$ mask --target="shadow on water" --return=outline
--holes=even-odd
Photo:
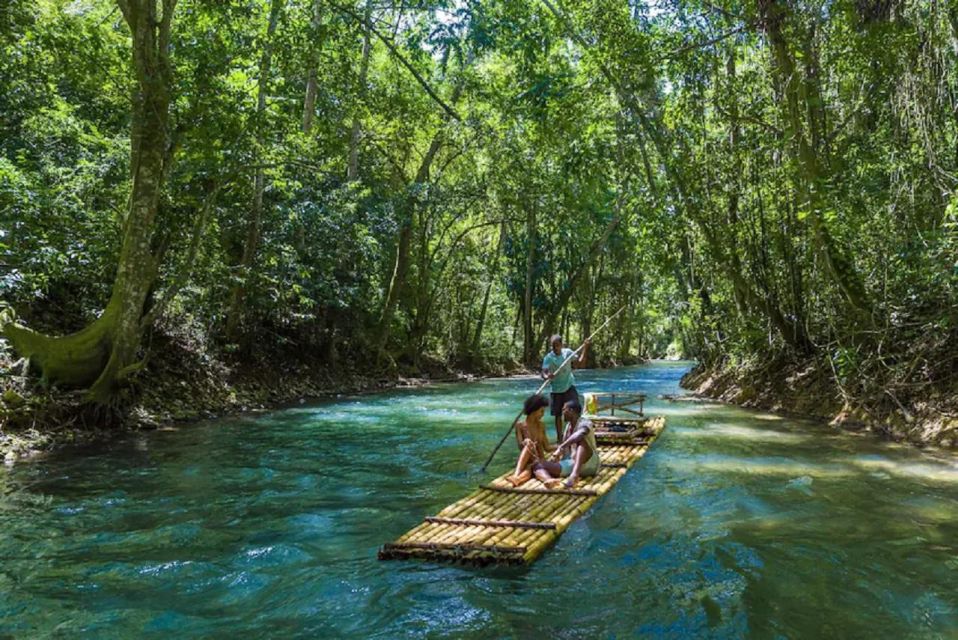
[[[473,569],[376,560],[376,549],[510,465],[516,449],[508,441],[487,474],[476,473],[536,380],[505,379],[353,397],[127,438],[102,448],[68,451],[0,473],[0,636],[29,637],[215,637],[247,632],[256,637],[522,637],[545,634],[555,637],[945,638],[958,636],[958,469],[954,458],[835,432],[826,426],[720,405],[649,402],[648,412],[666,414],[669,426],[654,447],[626,477],[530,568]],[[687,363],[655,363],[642,367],[579,373],[579,390],[674,392]]]

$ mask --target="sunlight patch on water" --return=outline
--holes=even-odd
[[[138,570],[138,573],[142,575],[158,576],[171,571],[176,571],[181,568],[186,567],[192,564],[191,561],[185,560],[187,561],[171,561],[158,564],[148,565],[143,567]]]
[[[674,433],[681,433],[683,437],[702,438],[714,438],[745,440],[760,442],[794,443],[807,441],[813,438],[812,434],[804,434],[782,431],[769,428],[757,428],[741,426],[727,423],[715,423],[701,428],[689,427],[675,427],[670,430]]]
[[[805,476],[816,479],[821,478],[844,478],[857,476],[861,473],[841,464],[814,464],[795,461],[760,458],[746,458],[708,455],[704,456],[679,458],[675,457],[662,463],[676,471],[690,475],[705,472],[720,474],[740,474],[766,476],[781,476],[791,478],[799,478]]]
[[[392,417],[386,412],[378,415],[371,412],[337,411],[321,411],[315,409],[308,411],[303,411],[303,415],[310,416],[312,420],[318,423],[332,423],[361,424],[365,426],[375,426],[384,422],[384,418]]]
[[[703,403],[667,403],[660,405],[645,405],[645,413],[648,415],[656,415],[675,416],[679,417],[686,416],[706,415],[713,414],[716,409],[723,408],[722,405]]]
[[[263,419],[263,423],[279,423],[290,420],[326,426],[332,425],[361,426],[365,430],[392,431],[402,422],[414,421],[422,425],[453,425],[467,427],[484,427],[491,423],[508,422],[522,404],[515,398],[490,397],[471,400],[467,403],[446,396],[428,397],[404,397],[376,398],[376,402],[358,403],[340,403],[288,409],[278,414],[273,420]]]
[[[901,505],[902,511],[912,517],[914,520],[925,523],[942,524],[949,524],[958,521],[958,503],[948,500],[934,500],[924,499],[919,501],[911,501]]]
[[[663,463],[675,470],[687,473],[706,472],[721,474],[742,474],[798,478],[804,476],[815,479],[822,478],[845,478],[867,475],[877,478],[897,477],[951,484],[958,483],[958,463],[905,460],[901,461],[875,456],[843,456],[839,461],[812,463],[795,460],[772,458],[749,458],[718,455],[707,455],[696,457],[675,457]]]
[[[421,606],[413,610],[403,622],[403,626],[418,635],[447,634],[450,629],[479,629],[491,622],[492,617],[490,612],[473,606],[461,598],[450,599],[450,594],[447,590],[440,592],[420,603]]]
[[[795,478],[789,481],[786,486],[789,489],[800,491],[808,495],[812,495],[812,489],[813,479],[809,476],[800,476],[802,477]]]
[[[880,458],[869,456],[854,456],[846,459],[847,463],[855,467],[872,472],[883,472],[895,476],[944,483],[958,483],[958,462],[917,462],[912,460],[898,461],[886,458]]]
[[[769,421],[781,421],[785,419],[783,416],[769,413],[758,413],[750,415],[752,418],[760,420]]]

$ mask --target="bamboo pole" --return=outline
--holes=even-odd
[[[505,493],[524,494],[543,494],[566,495],[592,495],[591,492],[576,489],[556,488],[558,489],[540,488],[514,488],[498,487],[491,485],[483,485],[482,488]]]
[[[437,515],[447,517],[451,517],[470,507],[480,501],[486,493],[480,490],[473,493],[446,507],[440,511]]]
[[[520,508],[518,504],[514,504],[510,509],[500,512],[496,515],[504,520],[511,520],[521,518],[530,521],[535,521],[530,517],[528,507],[524,507]],[[498,544],[498,542],[510,534],[510,528],[497,528],[489,527],[487,532],[481,539],[482,544]],[[542,496],[534,496],[537,500],[544,499]]]
[[[549,510],[550,497],[545,495],[536,495],[537,500],[527,516],[530,520],[539,521],[548,521],[544,513]],[[514,546],[518,544],[516,541],[518,531],[512,530],[506,530],[500,535],[496,537],[496,544],[505,544]]]

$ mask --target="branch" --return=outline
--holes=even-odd
[[[204,202],[194,225],[188,253],[178,272],[160,300],[141,320],[141,328],[145,329],[152,325],[156,319],[164,314],[167,308],[187,280],[194,264],[203,233],[208,221],[210,213],[221,189],[223,183],[217,183]]]
[[[98,28],[102,26],[106,22],[115,14],[116,10],[120,5],[112,9],[97,23],[96,27]],[[122,2],[122,0],[119,1]],[[122,14],[122,9],[121,12]]]
[[[567,31],[568,35],[574,39],[583,49],[584,52],[589,51],[590,47],[583,37],[565,15],[549,0],[540,0],[549,10],[553,14],[555,18],[561,22]],[[623,89],[618,80],[607,66],[598,58],[593,61],[598,65],[600,70],[607,80],[613,87],[619,97],[621,102],[624,95]]]
[[[499,225],[512,219],[509,218],[499,219],[481,222],[470,226],[464,229],[452,239],[447,247],[448,253],[441,263],[439,271],[444,271],[445,267],[452,255],[453,251],[458,245],[468,234],[477,229],[493,225]],[[438,245],[432,254],[430,262],[434,260],[439,251],[440,247]]]
[[[405,176],[405,167],[398,161],[381,145],[380,145],[378,140],[372,137],[364,136],[362,137],[369,141],[371,145],[377,149],[380,153],[397,171],[401,175]]]
[[[707,7],[716,12],[732,20],[741,21],[746,20],[741,16],[735,14],[706,0],[702,3]]]
[[[363,25],[381,41],[382,41],[397,60],[408,70],[427,93],[449,116],[460,122],[464,119],[457,112],[443,100],[422,76],[406,59],[398,50],[393,42],[376,29],[371,20],[357,14],[349,8],[334,4],[333,7],[342,13],[350,17],[357,22]]]
[[[456,236],[448,246],[448,252],[438,267],[438,275],[442,276],[453,254],[453,250],[464,237],[469,233],[477,229],[495,224],[503,224],[510,219],[507,218],[490,221],[487,221],[468,227]],[[426,313],[428,313],[435,298],[434,292],[435,288],[439,286],[438,283],[434,286],[430,286],[427,294]],[[430,266],[434,261],[439,249],[439,245],[429,257]]]
[[[779,135],[783,134],[782,130],[775,126],[766,122],[755,116],[739,113],[738,119],[758,125],[766,129],[772,133]],[[720,105],[716,104],[712,107],[724,116],[728,118],[732,117],[730,113]]]
[[[437,172],[436,172],[438,176],[443,175],[445,171],[456,159],[465,154],[468,147],[467,145],[466,147],[458,148],[452,152],[446,160],[442,164]]]
[[[668,54],[655,60],[655,65],[672,59],[675,57],[693,50],[711,46],[741,32],[749,25],[745,24],[730,31],[702,42],[693,43],[674,50]]]
[[[117,0],[117,4],[121,11],[123,15],[125,20],[132,25],[132,20],[130,12],[130,8],[128,0]]]

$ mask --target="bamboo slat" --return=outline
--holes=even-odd
[[[509,487],[500,486],[491,484],[481,485],[482,489],[506,493],[525,494],[543,494],[566,495],[578,495],[595,496],[596,494],[590,490],[564,489],[533,488]]]
[[[535,478],[516,488],[508,482],[506,473],[440,511],[379,550],[379,559],[421,559],[481,566],[529,564],[539,557],[566,529],[619,481],[636,461],[642,457],[664,427],[664,418],[622,419],[616,416],[616,431],[606,431],[607,424],[597,424],[597,440],[602,467],[596,476],[581,479],[575,488],[548,489]]]

